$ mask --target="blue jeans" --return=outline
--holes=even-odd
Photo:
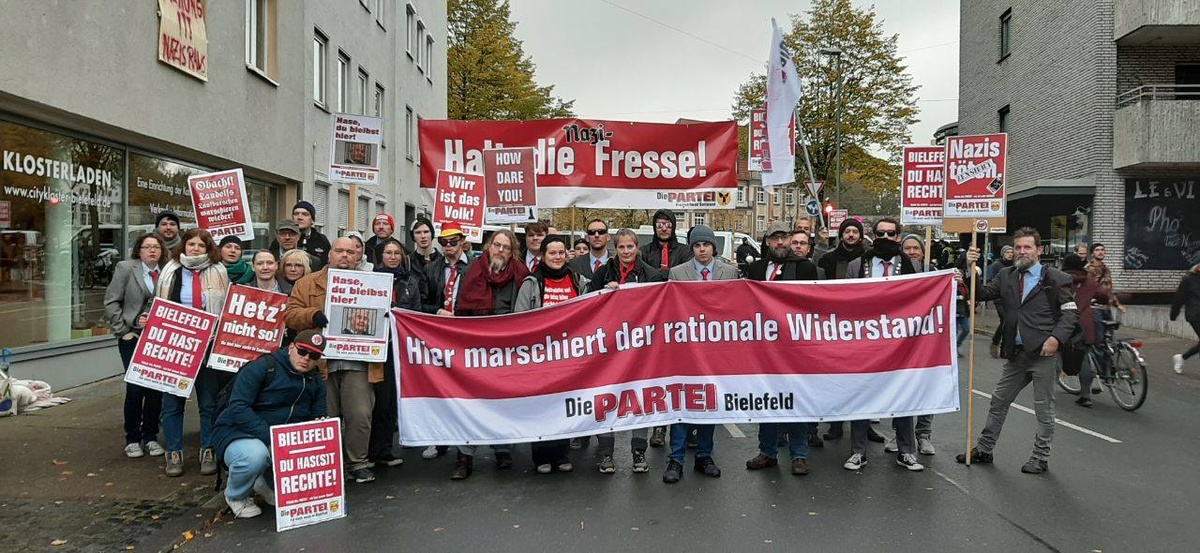
[[[243,438],[232,441],[227,447],[224,454],[224,460],[229,468],[227,486],[225,490],[225,495],[228,499],[235,500],[243,499],[250,495],[254,483],[259,476],[264,476],[269,486],[273,486],[273,479],[271,473],[272,464],[268,448],[261,440],[254,438]]]
[[[714,445],[714,437],[715,425],[672,424],[670,428],[670,445],[671,451],[668,458],[682,464],[685,458],[687,438],[688,433],[693,429],[697,429],[697,447],[695,455],[697,459],[712,456]]]
[[[759,444],[759,452],[771,458],[776,458],[778,450],[778,439],[781,431],[789,434],[788,449],[792,460],[807,458],[808,444],[809,423],[760,423],[758,432]]]
[[[195,390],[200,418],[201,436],[201,449],[213,447],[212,438],[217,400],[221,388],[233,378],[236,374],[205,367],[201,369],[195,382]],[[176,396],[172,394],[163,394],[162,407],[162,425],[168,451],[183,451],[183,416],[187,398]]]
[[[162,403],[162,392],[133,384],[126,383],[126,392],[123,406],[125,439],[127,444],[157,441],[157,437]],[[117,345],[124,366],[127,370],[136,347],[137,337],[130,340],[118,339]]]
[[[960,347],[970,334],[970,317],[956,317],[957,333],[958,333],[957,340],[957,346]]]

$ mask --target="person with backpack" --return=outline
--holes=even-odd
[[[252,518],[262,513],[255,503],[253,493],[258,493],[269,505],[274,505],[274,494],[271,482],[270,426],[309,421],[325,417],[327,413],[325,383],[316,369],[325,347],[324,337],[315,330],[306,330],[299,333],[292,343],[260,357],[242,367],[227,388],[222,390],[221,401],[228,397],[226,405],[218,405],[219,412],[213,433],[218,457],[229,467],[225,499],[236,518]]]

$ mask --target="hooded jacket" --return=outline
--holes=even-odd
[[[242,367],[236,376],[226,409],[217,417],[213,431],[213,439],[218,459],[223,459],[225,450],[232,441],[245,438],[257,438],[270,446],[270,426],[289,423],[310,421],[327,415],[325,383],[315,369],[303,374],[295,370],[290,361],[287,346],[261,356]],[[271,363],[275,365],[274,375],[267,382],[267,370]]]
[[[593,279],[587,284],[587,292],[593,292],[603,289],[607,284],[620,281],[619,259],[613,255],[607,263],[594,273]],[[664,282],[666,280],[661,272],[642,261],[640,257],[634,261],[635,265],[626,278],[626,283]]]
[[[664,218],[671,222],[671,235],[667,244],[669,261],[666,267],[661,267],[661,262],[663,243],[655,234],[649,243],[640,249],[641,260],[648,265],[661,271],[664,281],[670,268],[688,261],[692,259],[693,255],[691,248],[679,242],[676,235],[677,223],[676,215],[670,209],[660,209],[655,214],[651,222]]]

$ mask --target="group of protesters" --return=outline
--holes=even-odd
[[[375,469],[403,464],[394,453],[398,428],[396,362],[391,353],[383,364],[324,358],[328,269],[381,272],[393,275],[393,306],[440,316],[465,317],[518,313],[557,304],[591,292],[645,282],[732,280],[782,281],[885,277],[925,272],[923,241],[892,218],[879,219],[870,226],[874,241],[867,247],[864,224],[849,218],[838,227],[836,247],[815,244],[811,219],[802,219],[793,227],[774,221],[763,234],[762,255],[747,259],[743,269],[716,256],[717,236],[707,225],[695,225],[680,242],[675,213],[664,209],[653,215],[654,237],[644,246],[629,228],[612,233],[603,219],[588,221],[583,238],[574,243],[541,221],[526,226],[523,241],[507,228],[493,232],[476,258],[461,226],[446,222],[436,233],[433,223],[419,218],[407,229],[411,252],[395,237],[395,219],[379,213],[367,241],[355,233],[330,241],[314,229],[315,208],[303,200],[294,207],[291,220],[278,223],[275,241],[245,264],[238,238],[225,238],[217,244],[203,228],[181,232],[178,217],[167,211],[159,214],[155,232],[139,238],[106,293],[106,309],[127,369],[152,298],[158,297],[220,314],[230,284],[245,284],[290,295],[284,318],[288,331],[279,350],[249,363],[238,373],[227,408],[217,415],[217,395],[236,375],[206,367],[200,370],[195,386],[200,415],[199,472],[214,474],[222,461],[231,470],[225,498],[238,517],[259,515],[252,491],[269,500],[270,484],[262,476],[269,466],[266,429],[273,425],[327,416],[342,418],[346,478],[360,484],[375,480]],[[1016,268],[1004,268],[982,289],[981,300],[998,299],[1013,315],[1001,318],[1007,364],[978,447],[970,453],[976,462],[989,462],[1003,416],[1018,391],[1032,379],[1040,397],[1047,387],[1040,358],[1024,351],[1053,355],[1058,326],[1075,321],[1063,315],[1052,335],[1016,316],[1028,304],[1049,314],[1050,306],[1014,298],[995,282],[1018,278]],[[184,472],[182,424],[185,399],[129,384],[125,405],[126,455],[133,457],[166,455],[166,474],[179,477]],[[667,447],[663,482],[676,483],[683,477],[686,450],[694,448],[694,471],[712,478],[722,474],[714,458],[714,425],[679,425],[630,431],[632,472],[648,473],[647,447]],[[858,471],[868,463],[868,441],[880,442],[908,472],[924,470],[918,455],[934,455],[931,416],[893,418],[891,437],[876,432],[869,420],[850,421],[850,455],[842,467]],[[792,475],[809,474],[808,450],[844,436],[844,422],[833,422],[823,434],[810,423],[761,423],[758,454],[744,463],[748,471],[776,467],[779,449],[786,446]],[[590,438],[531,443],[531,456],[537,473],[572,472],[571,450],[589,447]],[[452,479],[465,480],[473,473],[476,446],[449,444],[424,448],[422,458],[434,459],[455,451]],[[1053,424],[1053,405],[1038,403],[1039,433],[1027,472],[1044,472]],[[1037,282],[1023,275],[1036,262],[1039,238],[1031,228],[1019,230],[1016,266],[1027,289]],[[595,469],[607,475],[617,472],[614,433],[596,435]],[[514,445],[494,445],[495,468],[512,469]],[[1047,269],[1037,275],[1067,279],[1063,273]],[[963,254],[971,264],[978,260],[977,249]],[[968,275],[959,273],[958,284],[963,291]],[[166,446],[157,439],[160,421]],[[1065,300],[1056,308],[1073,313]]]

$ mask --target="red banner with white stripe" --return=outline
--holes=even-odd
[[[942,272],[884,278],[800,283],[743,281],[679,282],[639,285],[598,293],[532,312],[491,317],[451,318],[394,310],[396,358],[399,362],[400,441],[405,445],[489,444],[529,442],[681,422],[702,423],[850,420],[951,412],[960,408],[955,348],[953,272]]]
[[[521,121],[420,120],[418,126],[421,166],[420,187],[428,194],[433,194],[438,170],[483,174],[484,149],[534,147],[538,206],[542,208],[586,207],[614,208],[731,209],[738,184],[736,170],[738,139],[736,122],[669,124],[573,119],[548,119]]]

